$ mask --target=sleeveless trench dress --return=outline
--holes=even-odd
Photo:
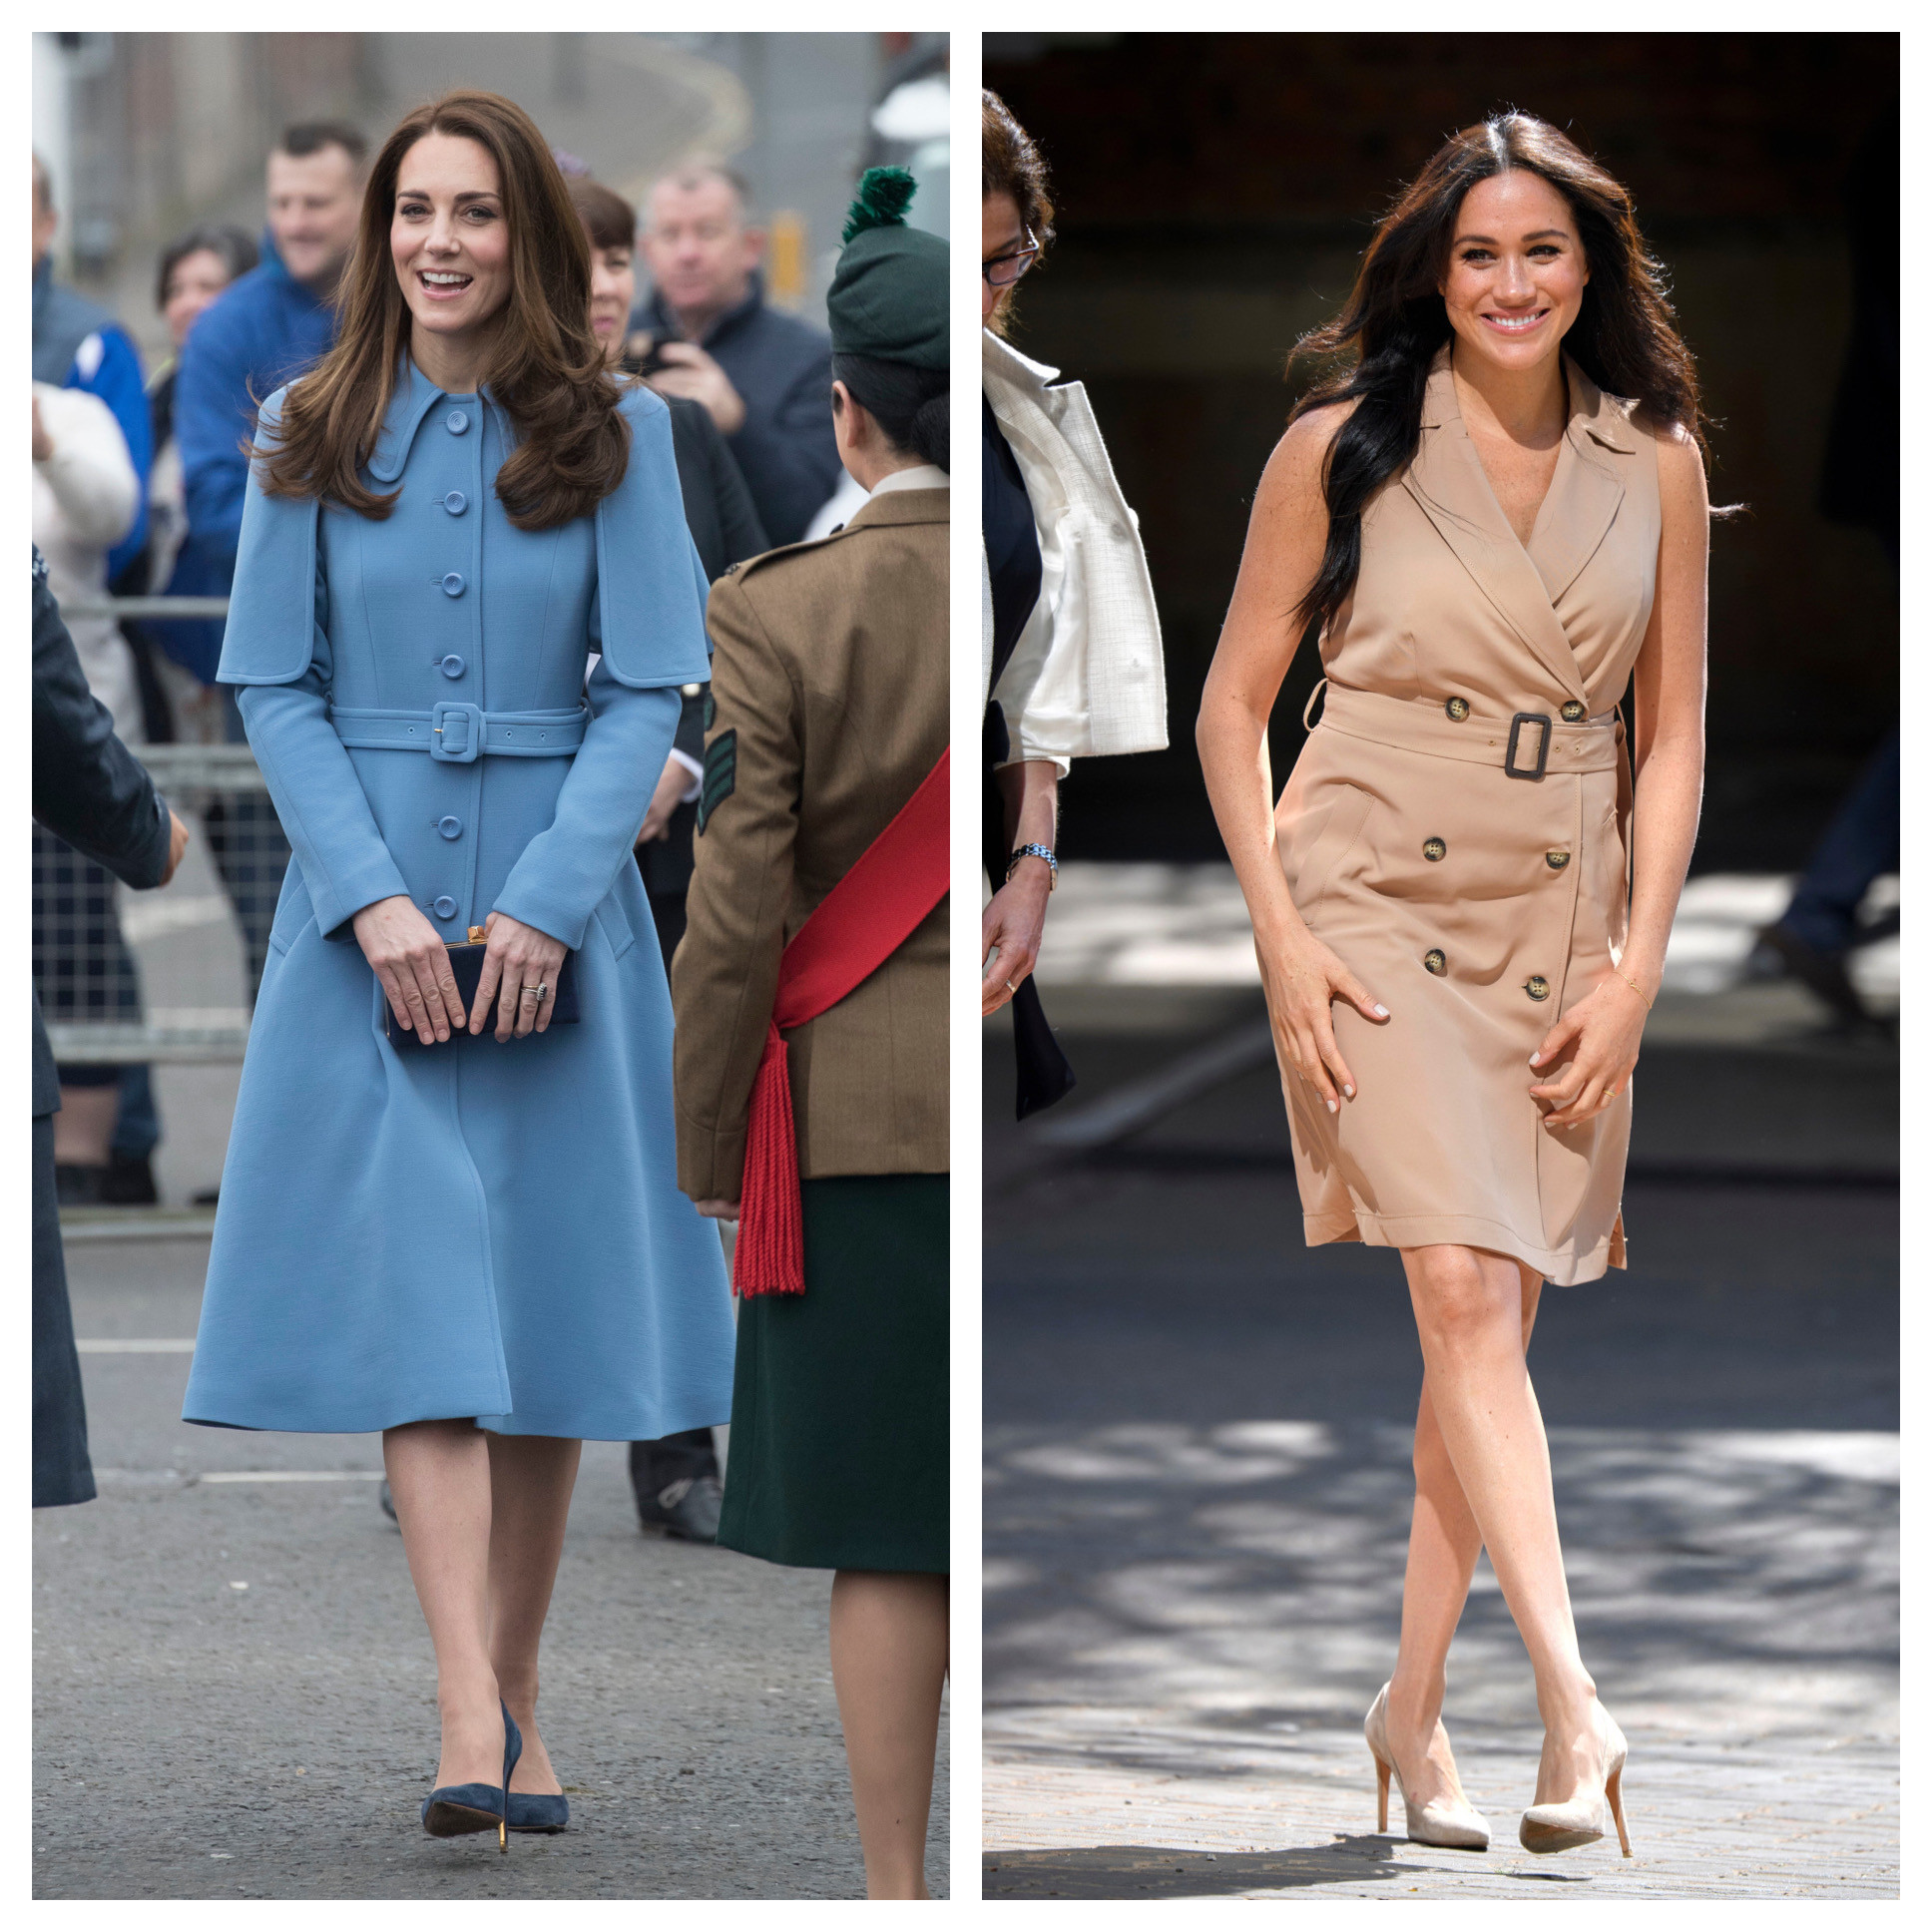
[[[1656,443],[1624,400],[1608,396],[1566,357],[1571,415],[1550,488],[1526,547],[1503,515],[1459,411],[1445,346],[1429,374],[1417,456],[1366,508],[1358,584],[1320,644],[1327,682],[1321,712],[1276,805],[1277,850],[1297,910],[1392,1016],[1373,1025],[1339,1002],[1331,1009],[1337,1042],[1358,1090],[1333,1116],[1285,1061],[1281,1067],[1307,1243],[1353,1240],[1398,1247],[1454,1242],[1510,1255],[1564,1285],[1592,1280],[1625,1263],[1621,1196],[1631,1121],[1630,1089],[1592,1122],[1562,1133],[1545,1130],[1528,1060],[1557,1016],[1590,994],[1621,955],[1626,933],[1630,770],[1616,706],[1651,620],[1661,522]]]

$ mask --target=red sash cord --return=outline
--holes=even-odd
[[[803,1293],[802,1208],[784,1031],[806,1024],[846,997],[900,947],[948,891],[950,864],[949,749],[783,949],[771,1019],[751,1095],[732,1283],[737,1294]]]

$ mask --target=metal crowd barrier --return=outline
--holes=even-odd
[[[62,1065],[223,1064],[241,1060],[288,850],[252,751],[243,743],[182,742],[131,747],[191,832],[191,847],[200,849],[167,888],[133,893],[37,825],[33,828],[32,967],[55,1056]],[[226,615],[226,598],[70,599],[63,614],[125,618],[217,618]]]

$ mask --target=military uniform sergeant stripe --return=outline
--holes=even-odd
[[[706,748],[696,830],[702,835],[713,810],[733,792],[735,785],[735,729],[729,727],[711,741]]]

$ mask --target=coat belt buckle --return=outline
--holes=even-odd
[[[483,730],[483,714],[481,708],[471,702],[438,702],[432,709],[432,740],[429,753],[437,762],[474,762],[482,750]]]
[[[1504,767],[1505,775],[1526,780],[1539,780],[1545,775],[1553,728],[1553,720],[1548,714],[1533,714],[1525,712],[1513,715]],[[1533,768],[1519,768],[1516,761],[1521,731],[1525,724],[1541,725],[1541,731],[1537,761]]]

